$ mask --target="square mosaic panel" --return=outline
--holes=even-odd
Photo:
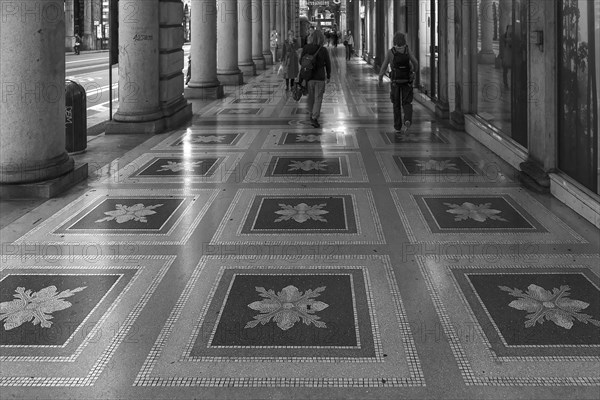
[[[286,130],[277,129],[270,130],[262,149],[292,149],[297,150],[312,149],[357,149],[356,134],[355,130],[351,129],[341,130],[316,130],[313,132],[308,132],[304,129],[292,129]]]
[[[202,116],[205,117],[214,116],[230,118],[249,117],[268,117],[272,116],[274,110],[273,106],[265,104],[259,104],[263,107],[252,107],[253,104],[244,103],[238,104],[220,104],[207,109],[202,112]]]
[[[185,182],[202,183],[221,183],[226,182],[236,168],[244,154],[238,153],[219,153],[219,155],[204,154],[184,155],[180,153],[146,153],[120,170],[118,175],[106,179],[103,183],[111,183],[116,180],[120,183],[181,183]]]
[[[4,256],[0,273],[0,300],[3,312],[0,328],[0,386],[92,386],[103,372],[109,367],[116,350],[124,340],[137,340],[139,333],[135,328],[135,322],[174,260],[176,256],[115,256],[97,255],[93,257],[72,255],[51,257],[38,256]]]
[[[521,189],[517,188],[457,188],[423,189],[404,188],[390,190],[410,241],[414,243],[444,243],[461,244],[496,243],[589,243],[549,211],[540,203]]]
[[[238,130],[213,128],[215,129],[194,129],[190,128],[185,131],[178,131],[152,148],[152,150],[172,151],[205,151],[216,150],[220,151],[235,150],[247,150],[258,134],[259,129],[248,129],[244,128]]]
[[[281,244],[365,244],[384,243],[384,238],[371,191],[367,189],[305,189],[243,189],[238,191],[228,211],[212,239],[210,244],[238,244],[242,243]]]
[[[600,385],[600,257],[596,255],[541,255],[524,264],[514,264],[515,259],[488,260],[483,257],[417,257],[443,328],[466,383],[478,385],[581,386]]]
[[[292,153],[260,153],[253,164],[255,168],[249,169],[244,181],[248,183],[279,182],[283,183],[304,182],[368,182],[367,174],[360,153],[308,152],[296,152]]]
[[[205,257],[200,261],[150,352],[134,384],[140,386],[260,386],[267,384],[275,387],[296,386],[315,387],[362,386],[395,387],[424,385],[422,371],[403,306],[388,258],[356,256],[325,260],[314,258],[258,257],[247,263],[243,257]]]
[[[263,104],[270,103],[272,102],[272,98],[259,98],[253,97],[255,98],[238,98],[231,102],[231,104]]]
[[[406,134],[396,134],[393,128],[393,123],[390,118],[389,128],[378,128],[374,129],[370,128],[366,129],[367,135],[373,147],[377,149],[405,149],[409,148],[446,149],[463,149],[463,147],[455,147],[463,144],[444,130],[435,127],[431,127],[431,123],[414,123]]]
[[[109,190],[94,190],[78,198],[16,241],[17,244],[34,243],[62,244],[77,243],[112,244],[133,243],[141,245],[185,244],[214,200],[219,195],[219,190],[196,189],[186,189],[186,195],[182,195],[183,191],[166,189],[162,190],[154,190],[108,189]]]
[[[495,164],[476,165],[468,156],[450,154],[446,155],[439,155],[425,154],[421,155],[413,154],[399,154],[387,151],[380,151],[375,153],[387,182],[419,182],[442,183],[486,182],[502,184],[512,182]]]

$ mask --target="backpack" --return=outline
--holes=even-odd
[[[319,46],[318,50],[313,54],[306,54],[301,58],[300,63],[301,64],[300,69],[300,78],[307,81],[311,80],[316,69],[316,65],[317,55],[320,50],[321,50],[322,46]]]
[[[410,59],[409,52],[403,53],[398,52],[395,48],[392,48],[392,52],[394,56],[391,67],[390,78],[391,81],[395,81],[401,83],[408,83],[410,80]]]

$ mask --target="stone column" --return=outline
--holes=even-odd
[[[82,49],[89,50],[95,50],[95,37],[93,21],[93,4],[92,0],[87,0],[89,1],[84,2],[85,7],[84,12],[83,34],[82,37],[83,43]]]
[[[273,65],[274,60],[273,59],[270,48],[270,0],[262,0],[262,53],[265,60],[266,65]]]
[[[374,5],[375,9],[376,29],[375,40],[374,47],[375,45],[374,64],[378,69],[382,65],[385,57],[385,31],[386,29],[385,16],[387,9],[387,0],[381,0]]]
[[[159,0],[146,0],[142,2],[131,0],[120,0],[119,5],[119,107],[114,117],[115,122],[138,124],[149,123],[148,127],[162,117],[159,100]],[[145,125],[138,125],[139,133],[145,132]],[[109,129],[110,133],[116,133]]]
[[[252,76],[256,75],[256,68],[252,59],[252,15],[251,0],[238,0],[238,66],[244,76]]]
[[[276,8],[277,0],[270,0],[270,21],[271,27],[270,25],[270,30],[277,30],[277,25],[276,23],[277,19],[276,12]],[[278,32],[281,36],[281,32],[278,31]]]
[[[446,2],[439,2],[437,19],[438,23],[438,32],[435,33],[438,35],[438,53],[439,57],[438,64],[439,72],[437,76],[439,80],[438,85],[438,98],[436,104],[436,115],[440,118],[447,119],[449,115],[448,90],[448,79],[449,75],[448,66],[448,6]]]
[[[280,45],[277,52],[278,59],[281,59],[282,53],[282,45],[285,40],[287,36],[287,32],[283,28],[283,12],[284,0],[274,0],[276,10],[275,15],[276,13],[275,25],[276,29],[279,33],[280,41],[279,40]]]
[[[2,2],[2,29],[0,29],[0,69],[2,73],[0,112],[0,184],[8,184],[38,182],[56,178],[73,170],[74,164],[65,149],[65,57],[64,53],[65,39],[64,0],[30,0],[26,2]],[[4,196],[9,187],[3,185],[1,189]]]
[[[185,91],[186,98],[214,99],[223,97],[223,89],[217,77],[217,15],[216,0],[192,0],[191,7],[191,21],[192,29],[191,52],[192,68],[191,79]]]
[[[243,83],[243,77],[238,65],[238,51],[237,0],[219,0],[218,4],[217,27],[217,77],[220,82],[225,85],[239,85]]]
[[[507,26],[512,23],[512,0],[500,0],[498,9],[499,17],[499,43],[502,44],[502,39],[505,35]],[[502,46],[500,46],[500,50],[497,56],[496,61],[496,67],[501,69],[502,62],[501,58],[502,52]]]
[[[262,0],[251,0],[252,16],[252,58],[257,70],[264,70],[266,67],[266,62],[263,53],[263,44],[262,21]]]
[[[353,6],[355,19],[354,28],[352,32],[354,39],[355,44],[354,48],[357,56],[360,56],[363,50],[362,47],[362,23],[360,13],[360,0],[353,0]]]
[[[72,52],[75,41],[74,38],[74,0],[65,0],[64,8],[65,12],[65,29],[66,27],[65,36],[65,51]]]
[[[478,54],[478,62],[484,64],[494,64],[496,55],[493,50],[492,44],[493,36],[493,13],[492,0],[481,0],[479,18],[480,16],[481,32],[481,48]]]
[[[376,13],[375,4],[374,0],[369,0],[369,26],[368,31],[369,39],[368,44],[369,42],[368,49],[368,62],[371,63],[374,61],[375,55],[375,39],[377,27],[376,24]]]

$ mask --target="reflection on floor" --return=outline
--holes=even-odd
[[[103,168],[85,187],[44,204],[2,230],[3,248],[0,293],[2,326],[0,330],[3,398],[246,398],[597,398],[600,381],[600,274],[598,231],[551,197],[528,192],[515,181],[515,171],[462,132],[453,131],[415,104],[415,121],[407,135],[394,134],[388,88],[378,88],[370,66],[357,59],[345,63],[342,47],[334,50],[334,77],[326,92],[320,130],[308,125],[304,99],[295,103],[271,68],[242,87],[228,90],[226,99],[195,104],[195,121],[184,129],[152,137],[121,157],[118,168]]]

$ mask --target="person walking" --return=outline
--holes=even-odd
[[[501,37],[500,50],[500,54],[502,62],[503,76],[503,83],[505,89],[509,89],[508,77],[508,73],[512,66],[512,25],[507,25],[505,34]]]
[[[76,55],[80,55],[80,48],[82,40],[80,35],[77,33],[75,33],[74,37],[75,41],[73,49]]]
[[[352,34],[350,30],[348,30],[343,42],[346,47],[346,60],[350,60],[353,54],[354,43],[354,39]]]
[[[406,37],[402,32],[398,32],[394,35],[393,42],[393,46],[387,53],[379,73],[379,86],[383,87],[383,77],[387,71],[389,66],[391,66],[390,77],[391,83],[390,94],[390,98],[393,104],[394,124],[394,129],[402,134],[406,133],[412,123],[412,119],[413,83],[415,75],[415,71],[418,70],[418,62],[415,57],[411,54],[406,41]],[[402,119],[402,111],[404,108],[404,119]]]
[[[288,30],[287,38],[283,45],[282,54],[282,60],[283,72],[286,85],[286,91],[287,91],[294,86],[294,82],[299,72],[299,67],[298,48],[294,34],[292,30]]]
[[[314,55],[315,59],[315,67],[310,78],[307,83],[308,97],[307,99],[311,125],[316,128],[320,127],[318,120],[320,116],[322,102],[326,84],[330,82],[331,72],[331,62],[328,50],[323,47],[325,40],[324,34],[320,30],[316,30],[313,34],[309,43],[302,50],[301,58],[307,55]]]

